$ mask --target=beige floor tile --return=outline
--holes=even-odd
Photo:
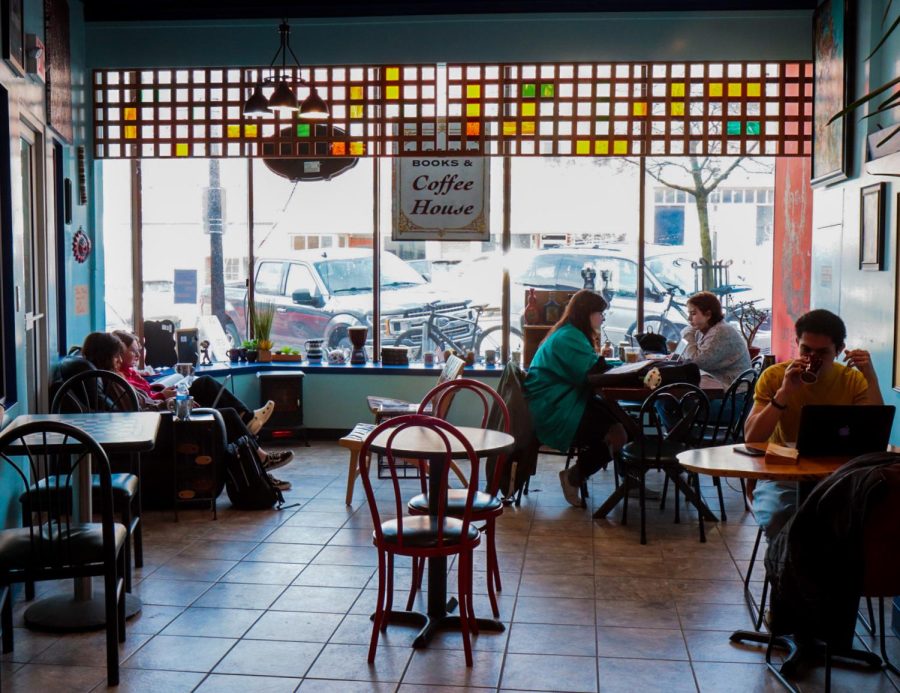
[[[218,541],[210,540],[195,542],[184,549],[181,554],[200,559],[239,560],[259,545],[255,542],[231,541]]]
[[[496,687],[499,683],[503,658],[502,653],[479,651],[473,652],[473,667],[467,667],[465,663],[464,652],[460,650],[437,650],[424,649],[415,651],[401,682],[408,684],[426,684],[450,686]]]
[[[143,603],[140,613],[125,622],[129,638],[132,632],[136,633],[157,634],[176,618],[180,614],[184,611],[184,607],[159,605]]]
[[[265,609],[271,606],[286,588],[280,585],[269,585],[230,583],[217,583],[199,598],[193,605],[200,607],[215,607],[228,608],[237,605],[250,609]]]
[[[30,661],[58,641],[61,636],[57,634],[45,633],[24,628],[13,627],[13,652],[0,655],[0,659],[5,662],[15,662],[24,663]]]
[[[769,673],[764,664],[718,663],[695,662],[693,667],[697,683],[701,693],[776,693],[784,690],[775,677]]]
[[[293,580],[293,585],[340,587],[353,587],[364,588],[376,572],[376,568],[367,566],[343,566],[321,565],[309,565]],[[396,579],[400,569],[395,568],[395,590],[403,585]]]
[[[54,643],[48,648],[32,659],[32,663],[41,664],[48,664],[73,667],[89,667],[106,668],[106,635],[105,630],[91,633],[68,634]],[[124,643],[120,643],[118,648],[120,664],[130,656],[153,636],[145,634],[133,634],[128,637]]]
[[[186,635],[212,637],[239,638],[245,634],[264,612],[260,610],[198,607],[190,607],[180,615],[161,632],[162,635]]]
[[[205,677],[205,673],[120,668],[120,685],[115,689],[116,693],[190,693]],[[103,681],[95,688],[93,693],[105,693],[110,690]]]
[[[274,610],[299,611],[333,613],[346,613],[360,595],[361,589],[352,588],[300,586],[293,586],[287,588],[270,608]]]
[[[413,651],[406,647],[389,647],[381,643],[377,649],[374,662],[370,665],[367,660],[368,645],[360,645],[328,644],[324,649],[307,675],[308,678],[323,678],[362,681],[396,682],[400,680]]]
[[[340,614],[310,613],[287,611],[267,611],[244,636],[247,639],[314,642],[323,643],[328,642],[345,617]]]
[[[507,650],[509,653],[584,656],[592,657],[596,655],[596,633],[594,628],[587,626],[514,623],[511,628]]]
[[[642,659],[599,658],[598,662],[600,693],[632,693],[636,691],[643,693],[696,693],[697,689],[691,666],[688,662],[676,661],[657,661]]]
[[[225,674],[210,674],[200,686],[195,689],[195,693],[247,693],[251,691],[255,693],[291,693],[296,690],[302,679],[293,678],[258,676],[249,676]]]
[[[283,526],[272,532],[266,539],[267,542],[292,543],[322,545],[326,544],[334,535],[336,530],[328,528],[305,526]]]
[[[598,654],[602,657],[615,657],[664,660],[688,660],[688,654],[681,630],[667,629],[597,627]]]
[[[687,630],[721,630],[752,629],[752,621],[748,610],[745,605],[735,604],[719,604],[685,603],[677,602],[678,611],[682,626]]]
[[[623,600],[597,600],[596,605],[597,625],[608,627],[665,628],[672,629],[680,628],[680,623],[674,602],[635,601]]]
[[[373,623],[367,614],[350,614],[345,617],[330,639],[330,643],[341,644],[368,645],[372,634]],[[419,631],[418,627],[405,626],[397,624],[389,624],[388,628],[379,635],[379,643],[389,647],[411,647],[412,643]]]
[[[304,566],[290,563],[275,563],[255,561],[241,561],[220,579],[222,583],[239,583],[289,585],[300,573]]]
[[[173,579],[162,579],[154,577],[150,577],[135,586],[134,591],[143,603],[171,606],[188,606],[197,599],[212,586],[213,582]]]
[[[597,665],[595,657],[585,657],[550,655],[537,656],[521,654],[508,654],[505,660],[501,684],[502,689],[525,689],[530,690],[587,693],[591,693],[598,690],[597,677]]]
[[[513,622],[579,625],[593,625],[595,621],[594,601],[589,598],[566,598],[518,596],[513,617]]]
[[[250,640],[245,639],[237,643],[217,665],[213,673],[298,678],[304,676],[313,662],[321,651],[323,645],[316,643],[276,641]]]
[[[57,665],[25,664],[14,672],[10,678],[4,681],[4,691],[10,693],[34,693],[38,691],[46,691],[56,693],[85,693],[92,690],[99,685],[105,685],[107,680],[106,667],[61,666]]]
[[[234,639],[184,636],[170,636],[156,635],[122,664],[124,667],[131,668],[203,672],[209,672],[237,641]]]
[[[398,685],[394,682],[381,682],[317,679],[308,678],[303,681],[298,689],[298,693],[334,693],[338,691],[342,693],[395,693]],[[421,693],[428,693],[426,690]]]

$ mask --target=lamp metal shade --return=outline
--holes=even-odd
[[[262,91],[262,84],[258,83],[255,88],[253,93],[244,104],[243,109],[244,115],[263,115],[271,113],[268,106],[268,102]]]
[[[288,111],[295,111],[298,107],[296,96],[286,81],[281,80],[268,101],[269,109],[273,110]]]
[[[314,87],[308,96],[302,103],[299,110],[299,118],[309,120],[322,120],[328,118],[330,114],[328,106],[318,94]]]

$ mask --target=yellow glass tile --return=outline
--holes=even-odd
[[[344,142],[334,142],[331,146],[331,151],[332,155],[339,156],[344,156],[346,153],[346,146]]]
[[[364,114],[364,107],[361,105],[350,105],[349,109],[350,117],[356,119],[362,118]]]
[[[399,86],[386,86],[386,98],[388,99],[395,100],[399,98]]]
[[[244,127],[244,133],[245,137],[251,138],[253,137],[257,137],[258,133],[258,126],[255,124],[245,124]]]
[[[722,83],[710,83],[708,87],[709,97],[721,97],[723,94],[723,87]]]
[[[516,122],[514,121],[504,121],[502,126],[503,134],[507,136],[512,136],[516,135],[517,131]]]
[[[607,155],[609,151],[609,145],[608,141],[595,141],[594,151],[595,155]]]
[[[364,97],[364,90],[362,86],[350,86],[350,100],[362,100]]]
[[[466,113],[467,117],[479,117],[481,113],[479,103],[467,103],[466,106]]]
[[[466,88],[466,98],[471,99],[476,99],[480,98],[481,94],[480,84],[469,84]]]
[[[480,123],[476,122],[467,122],[466,127],[466,132],[467,136],[480,136]]]
[[[240,125],[234,124],[229,124],[227,127],[227,137],[232,138],[240,138]]]
[[[124,126],[124,134],[126,139],[135,139],[137,135],[137,127],[132,125],[133,126]]]
[[[175,150],[176,156],[181,157],[185,157],[189,156],[189,145],[186,143],[176,143],[176,147]]]
[[[617,155],[623,155],[628,153],[628,142],[624,140],[615,140],[613,147],[613,153]]]
[[[684,102],[671,102],[671,116],[685,116],[685,106]]]
[[[533,117],[536,112],[536,106],[534,102],[526,102],[521,104],[521,113],[523,117]]]
[[[634,102],[633,105],[633,115],[639,117],[646,116],[647,112],[647,106],[646,102]]]
[[[521,123],[521,133],[524,135],[533,135],[535,132],[535,123],[532,121],[526,121]]]
[[[761,83],[747,83],[747,97],[757,97],[761,96]]]
[[[137,108],[124,108],[124,120],[129,121],[133,121],[137,119]]]
[[[740,97],[742,94],[742,85],[739,83],[728,83],[728,97]]]
[[[590,154],[590,142],[586,140],[578,140],[576,143],[576,154],[581,155],[586,155]]]
[[[685,97],[685,83],[671,83],[671,97]]]
[[[386,81],[398,81],[399,79],[400,72],[399,68],[395,67],[390,67],[385,69],[385,77]]]
[[[350,154],[354,156],[363,156],[365,153],[365,146],[364,142],[357,141],[350,143]]]

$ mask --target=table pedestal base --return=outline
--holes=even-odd
[[[460,616],[447,615],[432,617],[421,612],[411,611],[398,611],[392,610],[386,614],[389,624],[411,625],[416,626],[421,625],[421,630],[412,643],[412,647],[418,649],[426,647],[436,632],[443,630],[461,630]],[[477,618],[476,621],[479,632],[503,632],[505,628],[504,624],[494,619]]]
[[[36,630],[52,632],[77,632],[103,629],[106,624],[106,614],[105,601],[102,595],[86,600],[76,600],[73,596],[61,595],[39,600],[26,609],[23,617],[27,627]],[[126,620],[141,611],[142,604],[139,598],[130,594],[125,594]]]

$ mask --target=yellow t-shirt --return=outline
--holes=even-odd
[[[802,385],[788,396],[786,401],[778,401],[788,408],[782,413],[779,421],[768,441],[778,444],[795,443],[798,436],[801,410],[804,405],[811,404],[836,405],[865,404],[868,382],[859,370],[834,363],[826,374],[820,376],[816,383],[809,385]],[[786,369],[791,361],[776,364],[763,371],[756,384],[754,396],[755,403],[768,404],[782,383]]]

